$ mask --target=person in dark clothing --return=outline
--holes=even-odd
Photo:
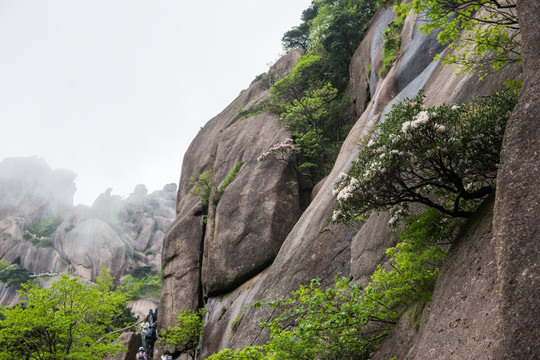
[[[155,327],[151,327],[149,330],[149,334],[148,334],[146,339],[147,347],[148,358],[153,358],[154,345],[157,339],[157,335]]]
[[[150,327],[154,327],[155,323],[153,311],[152,309],[149,309],[149,312],[146,317],[147,322],[150,324]]]

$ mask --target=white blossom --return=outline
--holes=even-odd
[[[333,212],[332,219],[334,222],[338,220],[342,215],[342,211],[340,210],[338,210]]]
[[[434,124],[433,128],[438,132],[442,132],[446,130],[445,126],[440,124]]]

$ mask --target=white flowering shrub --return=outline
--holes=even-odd
[[[271,159],[272,160],[276,160],[282,162],[288,163],[290,159],[294,154],[299,152],[299,148],[294,145],[293,139],[289,138],[284,141],[280,143],[275,144],[256,159],[259,161],[263,161]]]
[[[412,99],[408,99],[395,105],[387,115],[386,120],[377,127],[371,140],[360,152],[348,174],[342,174],[334,189],[337,203],[332,220],[346,223],[360,219],[371,210],[406,210],[409,203],[421,203],[454,217],[469,217],[479,201],[494,190],[503,134],[506,122],[517,100],[516,94],[508,91],[496,93],[477,102],[460,106],[442,106],[435,108],[423,108],[423,93]]]

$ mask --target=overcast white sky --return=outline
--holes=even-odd
[[[136,184],[144,183],[150,191],[158,190],[168,183],[178,183],[183,154],[201,127],[226,106],[261,73],[283,53],[280,40],[284,32],[299,24],[302,10],[310,6],[311,0],[209,0],[203,1],[189,0],[48,0],[0,0],[0,158],[37,155],[46,159],[52,168],[64,168],[77,172],[75,202],[90,205],[100,193],[112,186],[114,194],[125,196],[132,192]]]

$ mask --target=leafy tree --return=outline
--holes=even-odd
[[[325,176],[332,161],[337,154],[339,146],[345,135],[350,118],[350,99],[344,95],[340,97],[337,90],[329,83],[324,81],[325,76],[321,64],[321,59],[318,55],[308,54],[301,58],[290,75],[275,83],[271,90],[270,99],[270,109],[278,113],[283,124],[290,132],[293,138],[295,147],[299,149],[299,155],[300,164],[298,168],[301,173],[310,177],[314,183]]]
[[[511,63],[521,61],[519,37],[520,32],[516,7],[516,0],[414,0],[408,3],[401,3],[395,6],[395,11],[401,16],[407,15],[411,9],[417,13],[425,13],[428,21],[419,28],[426,33],[436,30],[440,30],[437,37],[442,45],[448,44],[455,52],[446,56],[444,62],[448,64],[459,64],[464,72],[477,72],[482,78],[487,72],[488,68],[498,69]]]
[[[363,147],[348,174],[343,174],[334,191],[337,196],[337,206],[332,220],[347,222],[359,219],[371,210],[396,210],[398,205],[406,208],[409,203],[422,203],[450,216],[469,217],[476,203],[494,190],[500,151],[506,121],[517,101],[515,92],[496,92],[477,103],[452,107],[445,105],[435,108],[423,109],[423,94],[411,100],[406,100],[394,106],[376,130],[377,136]]]
[[[309,49],[310,45],[309,44],[309,25],[306,23],[302,23],[301,25],[294,27],[283,35],[282,40],[283,46],[288,50],[294,49],[296,48]]]
[[[190,177],[188,180],[192,188],[188,193],[195,195],[200,195],[201,203],[204,208],[208,206],[210,194],[212,190],[212,184],[211,180],[212,174],[212,170],[210,169],[196,176]]]
[[[95,284],[87,286],[77,279],[64,275],[48,289],[41,289],[34,285],[25,284],[20,292],[24,305],[1,309],[3,318],[0,322],[0,359],[5,360],[16,358],[35,359],[102,359],[106,356],[124,350],[122,345],[112,343],[120,336],[119,327],[127,324],[118,324],[118,318],[122,315],[127,298],[121,293],[113,291],[113,278],[105,271],[103,277],[97,279]]]
[[[173,326],[169,326],[167,330],[160,333],[159,343],[160,342],[169,347],[174,347],[177,352],[188,354],[193,360],[195,358],[200,338],[203,334],[203,330],[204,322],[203,318],[206,313],[206,309],[199,309],[196,311],[185,310],[185,309],[175,315],[177,319],[177,324]]]
[[[20,288],[22,284],[32,280],[28,271],[28,270],[19,266],[14,264],[9,264],[8,260],[2,259],[0,262],[0,282],[5,284],[9,286],[13,286],[16,288]]]
[[[150,273],[150,267],[138,267],[133,273],[133,275],[126,275],[122,280],[122,291],[126,293],[130,300],[134,300],[148,297],[159,298],[161,293],[162,285],[162,272],[160,268],[156,275],[156,273]]]
[[[404,229],[398,233],[400,241],[395,247],[387,249],[386,253],[389,257],[388,269],[379,264],[377,269],[371,277],[371,281],[366,291],[370,292],[375,300],[393,309],[398,309],[418,303],[424,304],[430,301],[432,296],[439,269],[446,255],[446,250],[451,243],[465,222],[463,218],[457,218],[449,217],[434,209],[428,207],[421,213],[404,217]]]

